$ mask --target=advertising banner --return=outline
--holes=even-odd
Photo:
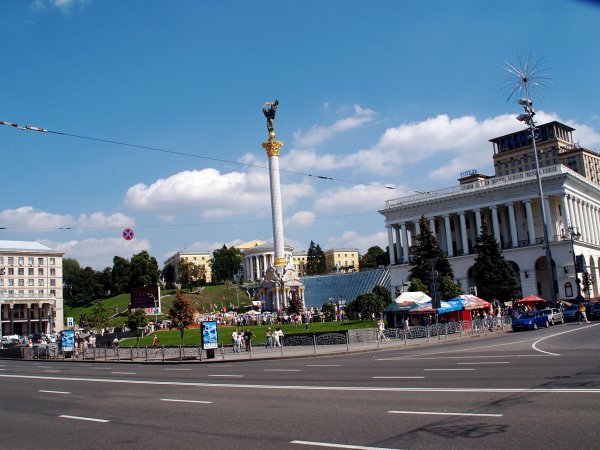
[[[67,330],[62,332],[62,335],[61,344],[63,352],[70,352],[74,351],[74,346],[75,332],[72,330]]]
[[[159,311],[151,314],[160,314],[160,286],[151,286],[149,287],[140,287],[131,289],[131,298],[130,309],[134,310],[140,308],[145,309],[152,308],[153,311]]]
[[[217,321],[202,321],[201,324],[202,348],[206,350],[209,349],[218,349],[218,342]]]

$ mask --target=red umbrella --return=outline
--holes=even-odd
[[[522,304],[524,303],[526,304],[547,303],[547,301],[541,298],[534,295],[530,295],[526,297],[515,302],[518,304]]]

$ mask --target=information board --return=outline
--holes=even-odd
[[[62,332],[61,344],[63,352],[70,352],[74,351],[74,346],[75,332],[72,330],[66,330]]]
[[[207,349],[218,349],[218,342],[217,321],[202,321],[201,324],[202,348],[206,350]]]

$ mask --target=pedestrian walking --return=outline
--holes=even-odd
[[[267,348],[269,349],[273,348],[273,338],[272,334],[271,327],[268,327],[266,331],[267,344]]]
[[[578,307],[579,317],[579,323],[580,325],[584,319],[585,321],[585,322],[589,324],[589,321],[587,317],[585,304],[582,302],[581,302]]]
[[[384,330],[385,332],[385,325],[383,319],[379,319],[378,324],[378,328],[377,326],[378,332],[378,340],[383,341],[389,341],[389,338],[385,335]]]
[[[246,345],[246,351],[249,352],[251,351],[251,341],[253,334],[248,327],[244,333],[244,341]]]
[[[155,334],[153,338],[153,342],[152,345],[155,350],[155,354],[156,353],[158,352],[159,340],[158,336]]]

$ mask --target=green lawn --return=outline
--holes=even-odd
[[[244,291],[234,284],[230,284],[211,286],[206,286],[200,294],[184,294],[190,301],[193,307],[201,312],[203,311],[210,312],[210,305],[216,304],[219,310],[224,306],[229,310],[231,304],[238,306],[238,300],[241,307],[250,304],[250,300]],[[127,309],[130,302],[130,294],[122,294],[120,295],[102,300],[111,316],[115,313],[115,306],[120,311],[125,311],[110,322],[109,327],[124,325],[127,320]],[[92,310],[92,305],[95,301],[90,301],[86,306],[72,307],[65,305],[64,312],[64,326],[68,317],[73,317],[75,322],[78,323],[81,312],[90,317]],[[163,314],[158,316],[159,319],[168,319],[168,311],[175,298],[175,291],[161,291],[161,309]],[[150,316],[150,320],[154,320],[154,316]]]
[[[308,332],[317,332],[336,331],[363,328],[376,328],[376,321],[345,321],[339,322],[309,323]],[[267,326],[261,325],[259,326],[236,327],[228,326],[223,326],[218,328],[218,336],[219,344],[231,344],[231,337],[232,333],[236,328],[239,330],[249,328],[254,335],[253,343],[260,344],[266,342],[266,333]],[[160,345],[173,346],[177,346],[181,344],[180,333],[178,330],[161,330],[139,339],[139,346],[151,346],[154,334],[158,335],[160,341]],[[184,331],[184,345],[200,345],[200,332],[199,328],[191,328]],[[300,325],[281,325],[284,335],[287,335],[307,332],[305,324]],[[132,338],[121,341],[123,346],[136,346],[136,338]],[[275,331],[276,325],[271,325],[271,329]]]

